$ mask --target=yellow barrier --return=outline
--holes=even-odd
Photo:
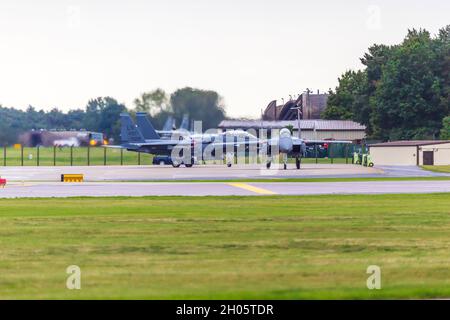
[[[83,174],[62,174],[61,177],[61,182],[82,182],[84,181],[84,177]]]

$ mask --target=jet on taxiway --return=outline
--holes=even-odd
[[[143,128],[143,132],[135,125],[129,114],[125,113],[120,114],[121,126],[121,145],[117,146],[104,146],[110,148],[119,148],[134,152],[138,152],[159,155],[166,155],[172,157],[172,162],[174,167],[179,167],[182,163],[187,167],[192,167],[194,162],[194,142],[190,139],[176,140],[170,139],[162,139],[148,120],[140,118],[139,121],[146,120],[147,122]],[[173,157],[175,153],[178,157]]]
[[[137,127],[132,121],[131,117],[127,114],[121,114],[122,128],[122,147],[130,151],[144,152],[159,155],[172,155],[172,150],[176,147],[184,150],[183,161],[175,161],[173,165],[177,167],[184,163],[187,167],[191,167],[194,161],[194,149],[196,144],[200,148],[201,152],[207,147],[212,151],[211,154],[215,157],[215,150],[221,150],[226,157],[228,167],[230,167],[234,158],[234,152],[239,148],[244,147],[247,151],[250,146],[254,146],[258,153],[267,155],[266,167],[270,168],[274,156],[281,155],[283,159],[284,169],[287,169],[287,157],[296,157],[296,168],[300,170],[301,164],[301,160],[306,152],[306,146],[309,144],[330,144],[334,143],[345,144],[350,144],[352,141],[320,140],[314,140],[302,139],[300,133],[298,137],[293,137],[290,130],[286,128],[280,130],[279,136],[268,139],[260,139],[242,130],[236,130],[213,134],[195,134],[179,135],[175,134],[167,139],[162,139],[148,119],[145,113],[136,113]]]

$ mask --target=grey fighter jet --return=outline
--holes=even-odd
[[[135,152],[139,152],[157,155],[163,155],[172,156],[173,167],[179,167],[182,163],[187,167],[192,167],[194,162],[193,154],[194,142],[190,139],[177,140],[167,139],[162,139],[148,120],[144,127],[144,132],[141,132],[127,113],[123,113],[120,115],[121,121],[121,145],[117,146],[106,146],[112,148],[120,148]],[[138,118],[139,122],[145,120],[144,118]],[[174,153],[178,155],[176,160],[173,156]]]
[[[280,129],[279,137],[274,138],[266,140],[266,142],[262,144],[263,148],[266,148],[267,156],[268,154],[267,168],[271,167],[272,158],[277,152],[283,156],[283,161],[284,169],[287,170],[287,160],[288,156],[295,157],[296,159],[296,168],[300,170],[301,164],[301,158],[305,155],[306,151],[306,146],[310,144],[330,144],[334,143],[343,144],[351,144],[351,141],[323,140],[313,140],[303,139],[299,136],[300,137],[293,137],[290,130],[286,128]]]

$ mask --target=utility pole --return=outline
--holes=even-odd
[[[301,139],[301,117],[302,113],[301,108],[302,107],[299,106],[291,108],[291,110],[297,110],[297,114],[298,130],[298,138]]]

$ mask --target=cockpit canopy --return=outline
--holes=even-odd
[[[291,135],[291,131],[289,129],[285,128],[284,128],[280,130],[280,137],[290,137]]]

